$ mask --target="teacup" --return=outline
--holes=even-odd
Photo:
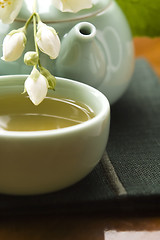
[[[62,78],[57,78],[56,90],[48,93],[49,96],[61,96],[65,98],[70,98],[87,104],[93,111],[95,115],[94,117],[80,124],[59,129],[38,131],[0,131],[0,193],[9,194],[27,195],[34,194],[42,194],[60,190],[78,182],[93,170],[100,160],[106,147],[109,133],[110,117],[110,107],[107,98],[99,91],[85,84],[71,80]],[[0,76],[0,96],[13,93],[22,94],[24,82],[27,76],[25,75]]]

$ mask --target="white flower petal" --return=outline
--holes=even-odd
[[[26,39],[24,32],[20,31],[13,34],[9,34],[4,38],[3,45],[3,55],[2,59],[5,61],[14,61],[18,59],[21,55],[25,47]]]
[[[65,12],[77,12],[83,9],[91,8],[92,6],[92,0],[52,0],[52,1],[56,8],[58,8],[60,11]]]
[[[38,31],[36,37],[36,41],[40,50],[49,56],[50,56],[51,59],[55,59],[59,55],[60,47],[60,40],[54,28],[50,27],[49,27],[41,22],[38,26]]]
[[[24,0],[1,0],[0,3],[0,20],[2,20],[2,22],[8,24],[12,23],[17,16],[21,8],[23,1]]]
[[[33,103],[33,104],[38,105],[42,102],[45,97],[46,97],[48,89],[47,80],[35,67],[32,71],[30,76],[26,79],[25,84],[25,89],[27,92],[30,98]]]

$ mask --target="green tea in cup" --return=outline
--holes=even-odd
[[[44,101],[39,105],[35,106],[25,94],[14,93],[9,95],[0,95],[0,131],[39,131],[56,129],[63,128],[79,124],[88,120],[94,117],[94,113],[92,109],[84,103],[80,102],[70,99],[59,97],[50,96],[46,97]]]

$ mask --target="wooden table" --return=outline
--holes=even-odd
[[[143,57],[147,59],[150,63],[159,76],[160,76],[160,38],[135,38],[134,41],[135,49],[135,53],[136,57]]]
[[[107,213],[103,214],[81,215],[69,215],[71,216],[64,215],[30,216],[0,217],[0,240],[69,240],[73,239],[80,240],[104,240],[104,231],[113,229],[120,230],[156,230],[160,230],[160,216],[150,215],[150,213],[146,213],[146,216],[142,216],[138,215],[134,216],[130,215],[131,216],[122,215],[116,216],[110,216],[109,217]],[[158,75],[160,75],[160,39],[146,39],[148,38],[141,39],[138,38],[134,39],[136,55],[147,58],[154,68]],[[144,239],[147,240],[147,235]]]
[[[107,216],[107,212],[105,215],[100,214],[90,215],[91,216],[86,215],[58,216],[37,216],[9,217],[1,218],[0,223],[0,239],[5,240],[75,240],[104,240],[104,231],[115,229],[116,230],[131,231],[129,230],[144,231],[142,230],[155,231],[160,230],[160,217],[148,217],[136,216],[138,217],[131,216],[125,217],[127,216],[111,217]],[[147,235],[145,239],[147,240]]]

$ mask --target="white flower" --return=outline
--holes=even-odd
[[[48,26],[40,21],[38,24],[38,29],[36,37],[36,41],[38,46],[41,51],[48,55],[51,59],[55,59],[59,55],[60,47],[60,40],[54,28]]]
[[[2,22],[8,24],[12,23],[17,16],[21,8],[23,1],[24,0],[0,0],[0,20],[2,20]]]
[[[29,77],[26,79],[24,87],[25,91],[27,91],[28,94],[30,99],[33,103],[33,104],[38,105],[42,102],[45,97],[46,97],[48,89],[48,83],[46,78],[34,67]]]
[[[60,11],[65,12],[77,12],[83,9],[90,8],[92,7],[92,0],[52,0],[52,1],[56,8],[58,8]]]
[[[26,38],[23,27],[22,29],[21,27],[20,29],[11,31],[9,34],[7,34],[3,41],[3,55],[2,60],[10,62],[10,61],[14,61],[18,59],[21,55],[25,47],[26,42]]]

